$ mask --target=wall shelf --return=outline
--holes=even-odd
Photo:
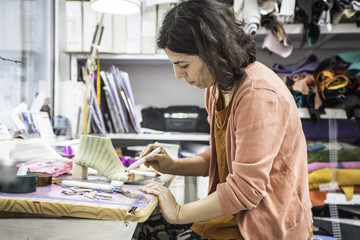
[[[357,27],[355,23],[342,23],[338,24],[332,24],[332,28],[329,32],[325,27],[321,27],[321,34],[338,34],[355,33],[359,33],[360,35],[360,28]],[[285,24],[283,25],[286,33],[290,35],[295,34],[303,34],[304,30],[304,25],[301,23],[296,23],[292,24]],[[262,34],[267,34],[267,30],[263,27],[260,27],[258,33],[257,31],[257,35]]]
[[[320,115],[321,119],[328,119],[332,118],[335,119],[348,119],[346,115],[346,113],[344,109],[334,108],[325,108],[325,110],[326,114],[324,114]],[[297,110],[299,110],[299,114],[300,118],[306,119],[310,119],[310,116],[307,108],[301,108]]]
[[[295,49],[339,49],[339,46],[344,49],[358,49],[358,42],[360,42],[360,28],[357,27],[355,23],[347,23],[333,24],[330,32],[325,27],[321,27],[320,30],[321,33],[315,45],[310,47],[306,45],[302,46],[303,40],[304,25],[300,23],[294,24],[284,24],[284,28],[291,42]],[[262,49],[263,42],[268,32],[270,32],[263,27],[260,27],[257,33],[254,37],[258,49]]]
[[[163,142],[202,142],[209,143],[210,139],[210,135],[205,133],[174,133],[167,132],[163,133],[159,133],[153,134],[154,133],[146,134],[125,133],[113,134],[107,134],[106,137],[110,138],[114,145],[123,147],[127,146],[136,145],[146,145],[152,143],[156,141]]]
[[[100,53],[100,61],[101,65],[128,65],[132,66],[149,65],[171,65],[171,63],[168,59],[166,54],[127,54],[105,53]],[[70,77],[73,81],[78,79],[78,71],[80,65],[84,65],[88,56],[89,52],[66,52],[70,57]]]
[[[100,57],[101,59],[118,60],[147,60],[152,61],[165,60],[169,61],[166,54],[132,54],[114,53],[100,52]],[[77,57],[77,59],[86,59],[89,53],[90,52],[65,52],[66,54]]]
[[[209,134],[201,133],[172,133],[166,132],[164,133],[160,133],[152,134],[154,133],[146,134],[125,133],[113,134],[107,134],[106,137],[108,137],[112,139],[131,140],[146,140],[167,141],[196,141],[209,142],[210,140],[210,136]]]

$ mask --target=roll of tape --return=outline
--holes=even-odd
[[[37,172],[31,172],[34,173],[38,175],[37,186],[40,187],[44,186],[48,186],[52,184],[52,175],[47,173]]]
[[[37,174],[28,172],[27,175],[17,175],[16,178],[15,182],[5,183],[2,184],[2,186],[1,191],[7,193],[27,193],[36,191],[37,187],[38,176]]]

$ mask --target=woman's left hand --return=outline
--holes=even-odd
[[[176,201],[169,189],[156,182],[152,182],[152,183],[146,185],[138,188],[140,190],[147,193],[152,194],[158,197],[159,201],[160,208],[162,212],[163,217],[171,224],[175,224],[179,223],[179,215],[181,207]]]

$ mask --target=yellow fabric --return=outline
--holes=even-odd
[[[243,239],[240,233],[238,228],[237,223],[235,216],[227,216],[223,216],[205,221],[199,222],[194,223],[191,229],[196,233],[203,237],[211,239]],[[217,171],[218,175],[219,183],[225,182],[228,174],[228,170],[225,151],[225,137],[227,124],[227,120],[231,109],[232,100],[227,107],[223,109],[223,100],[220,96],[216,108],[216,117],[215,121],[217,121],[219,127],[214,123],[214,128],[215,144],[217,156]]]
[[[333,77],[332,81],[326,83],[326,88],[330,90],[336,90],[347,86],[349,82],[349,79],[344,75],[337,75]]]
[[[352,199],[354,192],[354,186],[341,186],[341,188],[343,191],[348,201],[352,200]]]
[[[335,75],[333,71],[331,69],[327,69],[318,73],[316,77],[316,81],[319,86],[321,90],[322,97],[325,99],[325,97],[324,93],[325,89],[334,90],[336,90],[347,86],[349,82],[349,80],[347,76],[343,75]]]
[[[347,188],[356,185],[360,185],[360,169],[336,169],[336,180],[339,186],[344,187],[345,185],[345,191],[343,187],[344,192],[346,195],[347,199],[352,199],[354,189],[351,192],[351,188]],[[319,188],[319,185],[322,184],[326,183],[331,182],[333,178],[331,169],[329,168],[325,168],[317,170],[316,170],[310,173],[309,174],[309,188],[310,190]]]
[[[330,169],[331,168],[324,168],[322,169],[316,170],[308,174],[309,182],[309,188],[310,190],[319,188],[319,184],[330,182],[332,179],[332,173]]]

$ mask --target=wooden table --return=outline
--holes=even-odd
[[[125,184],[123,189],[138,195],[138,198],[129,198],[119,193],[113,193],[111,200],[91,199],[82,195],[68,195],[61,192],[68,189],[59,185],[51,184],[53,185],[42,187],[38,187],[36,192],[24,194],[13,194],[0,192],[0,236],[7,237],[4,239],[131,239],[136,227],[137,223],[146,221],[154,210],[158,203],[158,199],[152,195],[146,194],[138,190],[139,185],[143,185],[154,180],[150,179],[137,184]],[[163,175],[157,180],[166,186],[169,185],[173,177],[168,175]],[[89,182],[105,182],[104,178],[97,176],[89,177]],[[133,214],[130,210],[135,207]]]

